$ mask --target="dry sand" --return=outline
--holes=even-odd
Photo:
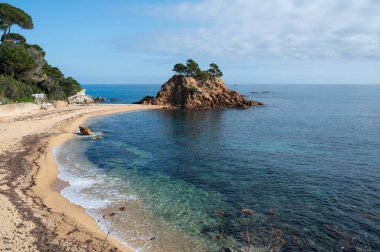
[[[67,107],[46,110],[22,109],[18,110],[13,107],[11,112],[0,109],[0,251],[100,251],[106,234],[101,231],[97,225],[95,220],[85,213],[84,209],[69,202],[58,192],[66,185],[61,181],[57,180],[58,170],[50,149],[66,140],[75,136],[75,132],[78,126],[82,124],[90,117],[98,115],[145,109],[156,109],[161,108],[156,106],[130,105],[91,105],[87,106],[71,105]],[[105,244],[107,250],[111,249],[119,251],[131,251],[115,240],[110,237]]]

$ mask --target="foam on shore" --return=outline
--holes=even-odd
[[[122,214],[120,222],[112,233],[111,236],[121,242],[127,247],[137,251],[177,251],[182,249],[179,246],[185,245],[186,247],[203,246],[200,242],[194,240],[177,227],[173,226],[169,223],[157,218],[142,201],[138,197],[134,192],[135,188],[127,181],[115,175],[106,174],[106,171],[89,161],[86,156],[86,141],[94,141],[90,138],[82,137],[76,137],[67,141],[61,145],[53,149],[53,154],[58,165],[60,173],[58,177],[62,180],[68,182],[69,186],[65,187],[60,193],[71,202],[82,207],[96,222],[105,233],[110,229],[111,222],[111,218],[108,217],[110,213]],[[141,162],[145,162],[149,159],[149,155],[131,147],[132,151],[139,154]],[[120,213],[118,209],[125,206],[125,212]],[[132,180],[137,178],[131,177]]]
[[[53,149],[53,154],[57,162],[60,173],[58,177],[62,180],[68,182],[69,186],[65,187],[60,193],[71,202],[84,208],[89,215],[94,218],[101,229],[106,233],[109,231],[109,221],[103,220],[103,216],[111,213],[106,211],[116,204],[124,204],[130,201],[137,200],[136,195],[129,195],[125,193],[125,187],[121,181],[116,178],[110,178],[94,165],[86,159],[83,153],[73,142],[73,139]],[[117,233],[111,234],[127,247],[136,251],[131,245],[121,239]]]

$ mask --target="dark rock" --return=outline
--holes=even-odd
[[[132,103],[135,104],[147,104],[151,103],[148,101],[152,101],[156,98],[153,96],[145,96],[143,99],[137,102]]]
[[[93,99],[95,100],[93,101],[98,102],[103,102],[107,100],[103,97],[98,97]]]
[[[93,135],[93,133],[89,128],[85,127],[79,126],[80,134],[83,135],[89,135],[87,136]]]
[[[208,80],[206,82],[198,80],[193,77],[189,77],[180,75],[175,75],[167,82],[161,86],[161,90],[157,93],[156,97],[146,96],[136,104],[144,104],[159,105],[172,108],[191,109],[205,110],[209,109],[238,108],[246,109],[252,106],[259,106],[264,105],[260,102],[254,101],[245,98],[235,91],[231,91],[220,78],[212,77]]]

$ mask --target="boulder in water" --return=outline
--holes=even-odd
[[[89,128],[85,127],[79,126],[80,133],[81,135],[85,135],[89,136],[93,135],[93,133]]]

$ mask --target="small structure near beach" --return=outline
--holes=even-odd
[[[42,93],[38,93],[40,94],[32,94],[32,98],[33,96],[36,100],[37,99],[41,100],[46,99],[46,94]]]

